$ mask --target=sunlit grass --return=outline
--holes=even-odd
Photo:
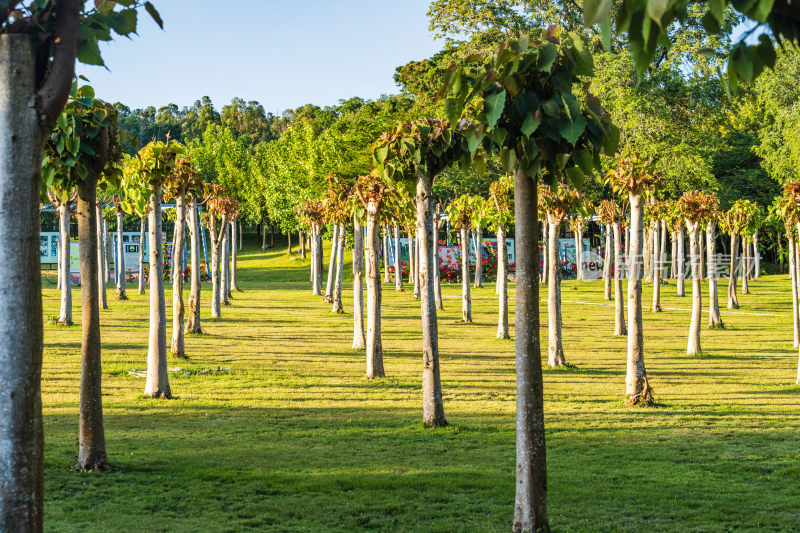
[[[421,351],[419,305],[409,289],[399,294],[384,284],[383,337],[386,380],[366,381],[364,354],[352,350],[352,287],[344,290],[345,315],[332,314],[330,305],[311,295],[307,260],[289,259],[282,248],[264,254],[253,246],[240,255],[241,291],[216,321],[209,318],[209,292],[203,293],[203,336],[187,337],[188,361],[170,360],[170,366],[192,371],[222,367],[232,372],[170,375],[174,401],[143,399],[144,379],[128,372],[146,367],[148,298],[128,289],[130,301],[118,302],[109,291],[109,310],[102,312],[106,438],[112,471],[104,474],[73,473],[77,447],[80,329],[46,325],[43,383],[46,441],[46,528],[50,531],[360,531],[508,531],[514,499],[514,342],[495,340],[497,306],[493,284],[473,292],[473,325],[460,325],[460,285],[443,286],[445,309],[439,320],[445,408],[450,428],[427,430],[421,424]],[[796,491],[800,481],[800,388],[794,385],[798,351],[792,348],[791,301],[788,276],[770,276],[751,283],[752,294],[740,296],[740,311],[725,312],[725,282],[720,289],[725,330],[702,330],[703,357],[686,357],[691,284],[685,298],[674,297],[674,283],[662,287],[663,307],[680,309],[645,315],[646,364],[658,406],[646,409],[623,408],[626,338],[613,336],[613,308],[602,300],[602,283],[564,282],[564,347],[571,370],[544,370],[548,456],[549,514],[555,531],[659,531],[794,530],[800,520]],[[58,313],[58,293],[45,280],[45,317]],[[74,317],[80,322],[79,293],[76,289]],[[644,303],[649,304],[651,286],[645,285]],[[546,326],[541,344],[546,361]]]

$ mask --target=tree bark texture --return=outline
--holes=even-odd
[[[439,260],[439,228],[438,228],[440,217],[438,204],[434,212],[433,229],[433,254],[433,273],[434,285],[435,303],[437,311],[440,310],[444,310],[441,289],[440,269]]]
[[[173,296],[173,318],[171,348],[172,356],[180,358],[186,358],[184,342],[184,321],[185,309],[183,297],[183,251],[185,235],[185,196],[180,195],[176,197],[176,216],[172,259],[173,263],[172,274]]]
[[[389,247],[389,231],[387,227],[383,225],[382,230],[382,245],[383,273],[383,282],[388,283],[391,281],[389,267],[389,261],[388,257]]]
[[[791,281],[792,297],[793,323],[793,346],[796,347],[800,346],[800,311],[798,308],[798,301],[800,293],[800,285],[797,278],[798,270],[796,266],[796,259],[795,250],[797,243],[793,236],[789,235],[788,241],[789,249],[789,268]]]
[[[139,250],[138,273],[138,289],[137,291],[140,295],[145,293],[144,272],[144,265],[146,234],[146,217],[142,216],[140,220],[140,231]]]
[[[148,396],[167,399],[171,397],[171,392],[168,380],[168,376],[166,352],[166,317],[164,287],[161,200],[162,194],[161,185],[154,186],[150,202],[148,226],[150,247],[149,251],[150,273],[149,279],[150,291],[150,320],[149,343],[147,362],[147,374],[144,394]]]
[[[498,269],[497,267],[499,306],[498,325],[496,337],[499,339],[509,339],[508,310],[507,269],[507,254],[505,238],[506,232],[505,228],[500,224],[497,229],[498,255]]]
[[[334,280],[336,273],[336,264],[338,240],[339,228],[339,224],[334,224],[333,229],[331,252],[329,263],[324,301],[330,303],[333,301],[332,295],[333,297]]]
[[[516,287],[515,339],[516,361],[516,490],[514,520],[511,530],[517,533],[550,530],[547,515],[546,445],[545,440],[541,359],[539,328],[539,243],[537,213],[538,204],[536,182],[518,169],[515,173]]]
[[[201,334],[202,330],[200,318],[201,298],[201,272],[200,225],[196,199],[192,198],[189,205],[189,222],[191,243],[191,247],[190,262],[191,260],[190,279],[189,314],[186,325],[185,333],[194,334]]]
[[[604,289],[604,300],[612,300],[612,293],[611,278],[613,245],[612,240],[612,232],[610,224],[605,224],[605,236],[604,259],[603,271]],[[547,256],[552,258],[552,255]]]
[[[653,237],[652,266],[653,294],[652,303],[650,311],[653,312],[661,312],[662,308],[660,304],[661,281],[662,275],[662,264],[660,261],[661,254],[660,249],[659,223],[657,221],[653,224],[652,233]]]
[[[476,266],[474,276],[474,287],[479,288],[483,287],[483,261],[482,263],[483,254],[482,229],[481,225],[476,225],[474,232],[476,247]]]
[[[127,300],[126,289],[126,272],[124,252],[123,227],[123,211],[118,206],[116,215],[117,223],[117,255],[115,269],[117,273],[116,294],[116,299],[121,300]]]
[[[621,250],[620,233],[621,231],[619,219],[613,223],[614,257],[614,264],[615,312],[615,324],[614,335],[627,335],[627,328],[625,324],[625,318],[623,292],[622,280],[624,269],[621,254]]]
[[[381,310],[382,290],[380,280],[379,233],[379,222],[377,212],[377,206],[371,201],[367,207],[366,269],[367,285],[367,322],[366,345],[366,375],[369,380],[385,376],[382,354],[381,323]]]
[[[70,212],[69,203],[61,205],[58,209],[59,217],[60,246],[59,251],[60,263],[59,267],[61,283],[61,297],[60,310],[58,324],[63,325],[73,325],[72,308],[72,288],[70,268]]]
[[[730,309],[738,309],[739,307],[737,293],[736,289],[738,272],[737,271],[738,233],[732,230],[731,235],[731,250],[730,271],[728,287],[728,302],[727,307]]]
[[[676,279],[677,297],[685,297],[685,243],[684,232],[682,228],[679,228],[677,234],[677,251],[676,266],[677,270],[676,275]]]
[[[700,327],[702,312],[702,291],[700,269],[701,261],[699,246],[700,235],[698,231],[698,222],[691,222],[687,221],[687,228],[689,233],[690,245],[690,257],[692,272],[692,306],[691,321],[687,349],[687,355],[698,355],[702,353],[700,342]]]
[[[463,226],[460,230],[462,248],[461,252],[462,274],[462,321],[468,323],[472,323],[471,297],[470,293],[469,256],[469,229]]]
[[[548,252],[549,256],[548,260],[549,272],[548,276],[550,281],[548,288],[548,365],[553,368],[566,365],[562,339],[561,290],[560,262],[558,256],[558,229],[560,225],[560,219],[550,216],[549,221]],[[610,265],[611,254],[607,248],[606,255],[606,262]],[[608,244],[610,239],[606,238]]]
[[[343,313],[342,294],[343,272],[343,266],[345,242],[345,228],[344,224],[339,224],[336,265],[336,271],[335,284],[332,299],[332,313]]]
[[[97,260],[99,269],[104,272],[99,272],[98,295],[98,305],[99,309],[108,309],[107,301],[106,284],[109,278],[108,271],[108,261],[107,246],[98,247],[98,253]],[[102,205],[96,202],[96,216],[97,220],[103,220],[102,213]],[[98,242],[105,240],[99,226],[97,229],[97,236]],[[107,225],[104,221],[106,240],[107,238]]]
[[[713,328],[722,326],[722,321],[719,308],[718,297],[718,275],[716,261],[717,260],[716,253],[715,235],[716,225],[714,221],[707,222],[706,230],[707,268],[707,272],[709,283],[709,325]]]
[[[353,259],[352,264],[353,277],[354,327],[353,349],[366,349],[364,332],[363,309],[363,258],[364,254],[363,245],[362,227],[359,221],[354,219]]]
[[[238,221],[233,221],[232,226],[232,239],[230,277],[230,281],[231,291],[241,291],[238,282],[238,252],[241,248],[241,236],[239,230],[239,225]],[[306,259],[305,246],[305,239],[304,236],[301,240],[303,248],[302,258]]]
[[[394,229],[394,256],[395,278],[395,291],[402,291],[403,289],[402,265],[401,258],[400,233],[399,226],[395,224]]]

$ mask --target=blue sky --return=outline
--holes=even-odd
[[[428,31],[426,13],[430,0],[242,0],[234,3],[205,0],[160,0],[155,2],[164,20],[164,31],[160,30],[145,12],[139,14],[139,35],[130,40],[121,38],[103,47],[103,56],[109,71],[99,67],[80,65],[77,72],[89,78],[99,97],[109,101],[120,101],[132,108],[163,105],[172,102],[180,106],[189,105],[202,96],[209,95],[218,109],[236,96],[261,102],[267,111],[276,113],[308,103],[330,105],[350,96],[373,98],[397,92],[392,76],[395,68],[411,60],[429,57],[444,45]]]

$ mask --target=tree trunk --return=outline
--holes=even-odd
[[[420,277],[419,273],[420,267],[420,244],[419,229],[417,229],[415,233],[414,260],[414,292],[413,296],[415,300],[420,298]]]
[[[793,346],[796,347],[800,346],[800,311],[798,308],[798,300],[800,293],[800,285],[797,278],[798,271],[795,264],[795,256],[796,240],[790,233],[788,237],[789,257],[789,267],[791,282],[793,321]]]
[[[72,308],[72,290],[70,260],[70,214],[69,203],[61,205],[58,209],[59,215],[59,225],[61,246],[59,250],[60,258],[61,300],[59,319],[57,324],[64,325],[73,325]]]
[[[332,296],[333,292],[336,263],[338,241],[339,225],[334,223],[333,230],[331,252],[328,271],[325,295],[325,302],[331,303],[333,300]]]
[[[164,288],[162,227],[161,199],[162,193],[161,185],[154,187],[150,202],[149,219],[148,227],[150,247],[149,251],[150,273],[149,279],[150,287],[150,319],[149,342],[147,361],[147,375],[144,395],[153,397],[170,399],[171,393],[168,378],[166,351],[166,316]]]
[[[343,273],[343,265],[345,242],[345,228],[344,224],[339,224],[338,240],[337,249],[335,285],[332,297],[332,313],[343,313],[342,295]]]
[[[738,274],[737,271],[737,264],[738,233],[734,232],[731,232],[731,253],[730,272],[728,288],[728,302],[727,307],[730,309],[738,309],[739,307],[736,291],[737,279]]]
[[[670,241],[671,246],[670,249],[671,253],[670,254],[671,258],[670,263],[670,279],[677,279],[676,257],[677,241],[677,234],[676,230],[671,232]]]
[[[270,243],[269,245],[270,247],[274,247],[275,232],[275,228],[273,223],[271,226],[270,224]]]
[[[480,224],[475,227],[474,233],[476,244],[476,265],[474,277],[474,287],[479,288],[483,287],[483,264],[482,260],[483,256],[482,228]]]
[[[200,235],[199,218],[197,210],[197,200],[192,198],[189,208],[189,218],[191,245],[191,254],[190,258],[191,264],[190,274],[191,278],[191,282],[189,302],[189,314],[186,325],[185,333],[194,334],[202,334],[202,329],[200,320],[201,294],[201,275],[200,258],[201,254],[200,245]]]
[[[180,358],[186,358],[184,343],[184,331],[183,327],[185,310],[183,296],[183,256],[185,217],[185,195],[178,195],[176,199],[176,207],[175,236],[173,242],[173,267],[172,271],[173,297],[173,320],[171,350],[172,356]]]
[[[537,212],[537,195],[536,180],[525,175],[520,169],[515,174],[516,290],[515,336],[516,360],[516,490],[514,520],[511,531],[518,533],[549,531],[546,506],[547,502],[546,459],[541,358],[539,328],[539,246]]]
[[[365,343],[363,317],[363,258],[364,252],[363,248],[362,227],[358,220],[354,218],[353,260],[352,265],[353,274],[354,328],[353,349],[365,349]]]
[[[438,226],[440,218],[438,204],[434,213],[433,228],[433,263],[432,263],[434,286],[435,305],[437,310],[444,310],[441,289],[439,253],[439,231]]]
[[[305,234],[303,231],[299,231],[299,241],[301,249],[301,257],[302,259],[306,259],[306,245]]]
[[[221,240],[216,231],[216,222],[211,218],[209,226],[211,237],[211,249],[212,253],[211,270],[212,291],[211,304],[211,316],[218,319],[221,315],[221,271],[220,256]],[[220,233],[225,230],[224,222],[220,227]]]
[[[289,256],[291,256],[293,252],[292,251],[292,233],[291,231],[287,231],[287,252]]]
[[[676,284],[678,297],[685,297],[685,260],[684,258],[685,254],[684,250],[685,246],[684,232],[682,228],[679,228],[677,235],[677,254],[676,265],[677,269],[676,276],[677,283]]]
[[[389,237],[388,233],[389,231],[386,226],[382,226],[382,248],[383,270],[383,280],[385,283],[389,283],[391,279],[390,276],[388,255],[389,249]]]
[[[324,252],[322,234],[322,226],[317,226],[316,236],[317,258],[317,273],[315,295],[322,295],[322,279],[324,268]]]
[[[396,291],[402,291],[403,289],[402,265],[401,258],[400,233],[399,226],[395,224],[394,231],[394,247],[395,286]]]
[[[267,243],[267,230],[266,223],[262,221],[262,252],[264,251],[268,248]]]
[[[414,296],[418,297],[416,284],[415,280],[416,270],[415,265],[416,259],[415,244],[415,240],[410,230],[407,232],[409,244],[409,276],[408,281],[409,285],[415,285],[414,289],[415,293]]]
[[[742,282],[741,294],[750,294],[748,280],[750,276],[750,243],[748,242],[746,237],[742,237],[743,259]]]
[[[650,282],[653,278],[653,266],[652,262],[653,244],[653,234],[652,230],[649,226],[644,229],[645,240],[643,261],[644,273],[644,282]]]
[[[753,247],[753,254],[754,266],[753,279],[755,280],[759,279],[760,275],[760,256],[758,242],[758,230],[755,230],[752,237]]]
[[[233,221],[232,226],[232,245],[231,254],[230,281],[231,291],[241,291],[238,282],[238,252],[241,248],[241,238],[239,225],[237,221]],[[305,239],[301,238],[303,249],[302,258],[306,259],[305,248]]]
[[[316,286],[317,288],[316,278],[318,274],[316,270],[317,264],[317,254],[318,252],[316,244],[316,235],[317,227],[315,223],[311,227],[309,236],[311,259],[309,267],[310,273],[310,281],[312,288],[312,294],[316,294]]]
[[[499,225],[497,231],[498,253],[498,260],[497,275],[499,291],[499,308],[498,325],[496,337],[499,339],[509,339],[508,312],[507,270],[507,254],[505,238],[506,230],[502,225]]]
[[[547,237],[549,234],[547,221],[543,220],[541,223],[542,247],[543,252],[541,262],[542,260],[540,278],[542,284],[547,284],[548,280],[548,272],[549,272],[547,263],[549,258],[548,249],[548,241]]]
[[[558,258],[558,230],[560,223],[560,219],[550,216],[549,221],[548,264],[549,270],[548,277],[550,281],[548,289],[548,341],[549,345],[548,354],[548,365],[553,368],[566,365],[562,341],[561,289],[560,262]],[[607,262],[610,266],[610,254],[607,249],[606,256]]]
[[[377,213],[377,208],[373,203],[367,206],[367,245],[366,256],[367,312],[366,357],[366,375],[369,380],[385,376],[382,355],[381,322],[381,308],[382,290],[380,280],[380,260],[378,251],[379,245],[379,223]]]
[[[706,230],[707,270],[707,274],[709,282],[709,324],[711,328],[722,327],[722,321],[719,308],[718,299],[718,275],[716,261],[717,259],[716,254],[715,231],[716,226],[714,221],[709,221]]]
[[[222,229],[222,240],[220,254],[220,285],[219,283],[221,305],[230,305],[228,297],[229,271],[228,267],[230,250],[229,239],[229,228],[230,222]]]
[[[103,284],[107,283],[110,279],[110,271],[108,247],[108,225],[107,220],[102,216],[102,208],[98,210],[97,217],[98,221],[100,221],[102,225],[98,225],[98,247],[99,253],[102,258],[102,262],[101,271],[103,275]],[[103,287],[103,292],[105,292],[105,287]]]
[[[146,233],[146,218],[141,216],[140,223],[139,257],[138,266],[138,294],[145,294],[144,273],[144,256]]]
[[[126,272],[124,252],[123,229],[123,211],[118,207],[116,216],[117,220],[117,260],[115,266],[117,272],[116,295],[116,299],[121,300],[127,300],[126,289]],[[152,270],[152,263],[151,265],[151,272]]]
[[[613,245],[612,238],[612,227],[609,223],[605,225],[606,234],[604,254],[603,279],[604,279],[604,300],[612,300],[612,293],[611,278]]]
[[[108,309],[106,289],[106,281],[108,281],[108,256],[106,247],[105,246],[98,250],[98,257],[97,255],[98,268],[103,271],[98,273],[98,305],[99,309]],[[98,203],[96,203],[96,220],[102,220],[102,206]],[[97,238],[99,243],[103,239],[101,230],[98,226],[97,231]],[[107,224],[105,224],[105,233],[107,236]]]
[[[630,193],[630,211],[631,215],[630,226],[631,235],[630,240],[630,252],[633,259],[633,266],[629,275],[628,288],[628,344],[625,405],[653,405],[653,399],[646,373],[644,360],[641,292],[642,294],[641,266],[637,258],[642,256],[643,218],[643,199],[641,194]]]
[[[667,229],[666,222],[662,220],[660,223],[660,248],[659,261],[658,266],[660,270],[660,279],[664,280],[666,276],[665,272],[666,268],[666,241]]]
[[[698,271],[700,281],[703,281],[704,277],[704,260],[703,262],[704,254],[704,242],[701,236],[700,237],[698,233],[697,239],[698,243],[698,262],[699,266]]]
[[[460,230],[462,249],[461,257],[462,269],[462,321],[468,323],[472,322],[470,287],[469,264],[469,229],[463,226]]]
[[[435,302],[435,287],[433,283],[434,255],[435,244],[433,226],[433,208],[432,177],[418,172],[416,183],[416,207],[417,213],[416,222],[418,239],[417,243],[419,263],[419,273],[418,280],[421,287],[421,311],[422,321],[423,363],[422,390],[423,394],[423,421],[429,427],[441,427],[447,425],[443,404],[440,371],[437,312]]]
[[[700,325],[702,313],[702,291],[700,270],[701,260],[699,244],[698,222],[689,223],[687,220],[687,228],[689,233],[690,243],[690,255],[692,274],[692,311],[690,328],[687,349],[687,355],[698,355],[702,353],[700,342]]]
[[[620,237],[621,229],[619,219],[613,223],[614,257],[614,264],[615,312],[615,324],[614,335],[627,335],[627,329],[625,323],[625,318],[623,292],[622,280],[624,268],[621,255],[621,246]]]
[[[0,327],[0,336],[4,341],[0,347],[0,477],[0,531],[17,532],[42,531],[43,493],[43,431],[41,397],[41,375],[43,335],[39,239],[40,227],[39,195],[41,179],[40,172],[43,154],[43,142],[33,98],[36,63],[32,46],[33,40],[28,34],[0,34],[0,162],[0,225],[5,240],[0,250],[0,307],[3,311]]]
[[[660,262],[660,249],[659,225],[656,221],[652,229],[653,251],[652,257],[653,273],[653,296],[651,308],[651,312],[661,312],[662,310],[660,303],[661,281],[662,268]]]
[[[97,261],[98,247],[98,221],[95,210],[97,177],[91,170],[90,175],[78,187],[78,197],[77,206],[82,312],[81,373],[80,390],[79,439],[77,469],[103,471],[107,469],[107,459],[104,432],[102,406],[102,388],[101,339],[99,309],[99,284],[102,278],[101,262]]]
[[[576,274],[576,280],[581,281],[584,279],[583,270],[583,258],[582,239],[583,241],[582,232],[582,227],[579,226],[575,234],[575,252]]]
[[[625,275],[626,279],[630,279],[630,274],[632,271],[632,258],[630,252],[630,227],[629,225],[624,229],[625,249],[624,253],[625,269]]]

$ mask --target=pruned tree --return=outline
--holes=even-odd
[[[597,211],[600,217],[601,222],[608,228],[613,228],[614,267],[615,315],[614,335],[627,335],[627,329],[625,325],[624,306],[621,276],[623,269],[620,256],[620,223],[624,215],[620,207],[614,199],[604,200],[598,204]],[[610,262],[610,253],[607,260]]]
[[[183,296],[183,280],[184,276],[183,253],[185,239],[186,215],[186,202],[187,198],[191,200],[202,194],[204,185],[201,175],[191,160],[183,146],[175,144],[171,147],[176,151],[177,156],[171,172],[167,177],[163,185],[164,197],[174,199],[175,203],[175,228],[172,252],[172,268],[171,279],[173,287],[173,316],[171,350],[173,357],[186,358],[184,338],[184,318],[185,310]]]
[[[60,115],[53,132],[47,140],[42,170],[42,183],[57,191],[76,189],[82,304],[81,375],[80,391],[79,432],[77,469],[101,471],[106,470],[107,462],[102,405],[102,389],[101,338],[99,314],[99,285],[102,281],[102,273],[97,258],[98,238],[96,208],[98,186],[102,189],[117,186],[121,177],[120,165],[122,158],[118,129],[117,113],[114,107],[94,97],[94,90],[89,86],[74,87],[68,103]]]
[[[470,261],[470,230],[472,223],[475,206],[475,198],[469,195],[463,195],[452,200],[448,208],[448,215],[452,227],[459,231],[460,238],[461,258],[462,300],[462,321],[466,323],[472,323],[472,312],[469,269]]]
[[[340,177],[331,173],[327,178],[328,184],[328,190],[323,202],[326,220],[333,223],[338,230],[333,232],[337,240],[331,254],[332,265],[335,265],[335,271],[330,270],[328,284],[331,285],[331,274],[335,275],[331,295],[332,313],[343,313],[342,294],[344,253],[346,229],[345,225],[351,215],[351,203],[350,198],[353,186]]]
[[[716,195],[703,191],[686,191],[679,200],[681,211],[685,221],[689,235],[691,269],[692,273],[692,292],[693,300],[691,320],[687,350],[687,355],[698,355],[702,353],[700,342],[700,326],[702,311],[702,282],[700,269],[701,259],[699,247],[702,237],[701,226],[708,223],[713,217],[719,207],[719,203]]]
[[[641,158],[637,153],[629,153],[619,158],[616,167],[609,170],[606,175],[607,180],[616,193],[628,192],[630,207],[630,248],[628,252],[631,262],[628,278],[628,343],[625,405],[653,405],[653,396],[645,368],[641,294],[642,290],[642,244],[644,201],[645,196],[651,193],[659,182],[658,175],[651,171],[651,161]]]
[[[468,147],[461,130],[445,120],[421,119],[398,124],[392,131],[381,136],[373,145],[373,157],[384,178],[409,194],[415,190],[417,244],[419,251],[419,284],[422,320],[423,384],[423,422],[430,427],[439,427],[447,424],[443,404],[441,384],[438,335],[438,323],[433,280],[433,268],[438,268],[433,239],[433,210],[435,202],[432,189],[434,181],[439,174],[457,160],[469,161]]]
[[[497,281],[499,305],[498,325],[496,335],[497,339],[509,339],[508,310],[508,254],[506,246],[506,232],[514,223],[513,177],[509,176],[504,176],[490,185],[491,204],[487,210],[487,216],[489,223],[489,228],[495,230],[497,235]]]
[[[221,316],[221,310],[222,294],[221,271],[224,266],[221,261],[221,254],[224,236],[230,219],[230,214],[238,208],[236,200],[226,195],[227,191],[222,186],[213,184],[206,184],[204,194],[207,209],[204,213],[204,222],[209,231],[209,239],[211,247],[211,279],[212,283],[211,316],[217,318]]]
[[[574,184],[581,184],[584,176],[600,168],[599,152],[614,153],[617,147],[618,132],[610,123],[598,99],[588,95],[582,104],[570,90],[581,76],[590,76],[593,71],[593,60],[581,36],[552,27],[532,39],[525,35],[502,44],[484,67],[465,73],[466,67],[457,65],[447,73],[442,94],[451,93],[443,105],[452,123],[459,121],[466,105],[480,106],[474,122],[467,126],[466,138],[472,151],[481,145],[489,153],[497,153],[507,172],[514,173],[516,246],[516,302],[517,452],[515,513],[512,528],[514,532],[549,531],[546,501],[546,466],[541,359],[539,340],[537,181],[543,168],[554,182],[565,176]]]
[[[321,233],[324,222],[324,206],[321,200],[308,199],[301,207],[300,219],[302,224],[307,228],[310,234],[311,248],[311,255],[310,274],[312,289],[312,294],[318,296],[322,296],[322,262],[321,258],[323,251],[321,245]]]

